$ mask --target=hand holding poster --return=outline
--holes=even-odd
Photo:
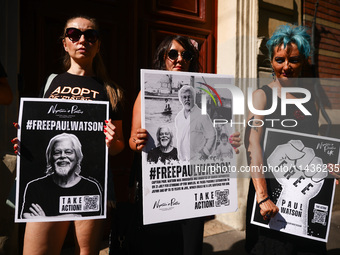
[[[20,107],[18,137],[20,141],[20,153],[18,159],[18,179],[16,203],[16,222],[41,221],[63,221],[84,218],[89,219],[104,218],[106,213],[107,149],[103,135],[104,120],[108,118],[108,102],[78,101],[22,98]]]
[[[236,179],[232,177],[231,168],[235,168],[235,162],[234,151],[228,139],[234,131],[229,123],[232,119],[232,99],[231,94],[226,85],[232,82],[231,77],[212,74],[142,70],[142,127],[148,131],[148,141],[142,156],[143,178],[143,208],[144,224],[148,224],[196,217],[234,211],[237,209],[237,202]]]
[[[328,163],[339,163],[339,156],[340,140],[324,137],[293,132],[271,129],[267,129],[265,136],[265,147],[264,158],[267,162],[266,175],[268,187],[268,193],[273,202],[279,207],[279,213],[268,222],[264,221],[260,213],[255,199],[253,210],[252,219],[252,223],[260,226],[303,237],[317,240],[327,242],[334,194],[334,179],[329,177]]]

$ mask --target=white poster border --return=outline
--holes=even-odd
[[[108,149],[105,144],[105,175],[103,189],[102,191],[104,199],[104,202],[102,206],[103,213],[101,215],[93,216],[80,217],[70,216],[60,217],[56,216],[46,217],[37,217],[34,219],[23,219],[18,217],[19,213],[19,208],[18,203],[19,199],[20,179],[21,162],[20,157],[20,151],[17,157],[17,161],[16,165],[17,171],[16,184],[15,211],[15,222],[19,223],[32,222],[53,222],[66,221],[83,220],[102,219],[106,219],[107,209],[106,203],[107,205],[108,175]],[[55,103],[78,104],[83,104],[104,105],[106,110],[106,120],[110,119],[109,118],[109,103],[105,101],[76,100],[58,99],[37,98],[23,97],[20,99],[20,103],[18,119],[18,125],[17,136],[19,141],[21,141],[21,135],[22,119],[24,107],[24,102],[45,102],[49,104]]]
[[[185,219],[230,212],[233,212],[237,210],[237,177],[229,178],[229,187],[232,194],[229,194],[231,203],[228,207],[213,208],[205,208],[202,210],[195,211],[191,209],[187,199],[186,203],[180,202],[181,206],[177,206],[181,208],[181,209],[176,210],[177,203],[179,199],[170,196],[176,192],[164,192],[159,200],[153,200],[147,197],[151,194],[151,182],[147,183],[148,172],[146,165],[148,165],[147,158],[147,146],[143,149],[142,156],[142,165],[143,171],[142,175],[143,213],[143,222],[145,225],[150,224]],[[145,80],[145,74],[151,74],[163,76],[167,75],[171,75],[174,77],[199,77],[221,79],[232,79],[232,77],[225,75],[211,74],[187,72],[177,72],[153,70],[141,69],[141,102],[142,128],[146,128],[146,116],[145,87],[145,83],[149,81]],[[191,163],[187,161],[181,161],[181,164],[171,164],[172,169],[180,166],[188,165]],[[164,167],[165,165],[161,163],[155,163],[152,167]],[[203,194],[204,196],[209,192],[203,189],[199,192],[198,196]],[[236,165],[235,154],[233,155],[232,165]],[[158,213],[151,211],[157,207],[161,213]],[[182,195],[180,199],[186,199],[187,195]],[[210,192],[207,196],[211,196]]]
[[[292,131],[275,129],[271,128],[266,128],[264,139],[264,151],[265,151],[267,143],[268,134],[269,132],[289,134],[297,135],[302,137],[306,137],[318,139],[322,139],[328,141],[332,141],[340,143],[340,139],[339,139],[328,137],[317,135],[308,134],[297,132]],[[294,232],[281,231],[277,230],[273,230],[285,233],[310,239],[325,242],[329,241],[328,240],[329,232],[331,223],[332,211],[335,192],[336,183],[334,179],[330,206],[329,211],[328,222],[327,226],[326,235],[324,238],[319,238],[314,236],[308,235],[300,235]],[[270,229],[269,224],[264,224],[254,220],[254,216],[257,205],[256,196],[255,194],[253,205],[251,219],[251,224],[252,224],[269,229]],[[337,156],[339,164],[340,156],[340,151],[339,149],[338,158]]]

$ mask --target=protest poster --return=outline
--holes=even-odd
[[[236,168],[234,151],[229,141],[229,137],[234,131],[230,123],[232,119],[232,97],[227,85],[233,83],[233,77],[213,74],[148,70],[141,70],[142,116],[142,127],[148,131],[148,141],[142,153],[143,223],[148,224],[171,221],[237,211],[237,184],[232,172]]]
[[[21,98],[19,116],[18,138],[20,142],[20,150],[17,162],[17,180],[15,222],[67,221],[85,219],[97,219],[106,217],[106,192],[108,157],[103,131],[104,127],[104,120],[108,119],[108,102],[92,101],[51,99]]]
[[[254,198],[254,203],[251,223],[260,226],[289,234],[320,241],[327,242],[331,217],[335,186],[334,178],[330,177],[329,170],[327,166],[328,163],[339,164],[339,154],[340,140],[332,138],[295,132],[267,128],[264,141],[264,170],[267,181],[268,193],[270,198],[279,207],[279,213],[268,221],[264,220],[260,213],[259,207],[256,202],[256,198]]]

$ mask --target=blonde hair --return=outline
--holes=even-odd
[[[107,71],[100,53],[99,51],[93,59],[93,71],[96,77],[98,77],[103,83],[110,103],[113,111],[117,110],[116,105],[122,101],[123,95],[123,91],[121,87],[110,79],[107,73]],[[98,24],[95,18],[90,17],[81,15],[76,16],[72,17],[67,20],[64,29],[64,33],[61,38],[64,39],[65,32],[68,25],[71,21],[77,18],[83,18],[89,20],[94,25],[94,29],[97,30],[99,29]],[[71,66],[71,62],[69,54],[65,50],[65,54],[63,60],[63,65],[65,70],[68,70]],[[98,40],[100,41],[100,37]]]

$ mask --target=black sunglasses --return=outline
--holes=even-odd
[[[191,61],[193,57],[193,54],[189,51],[184,51],[180,53],[176,50],[175,49],[171,49],[168,53],[168,57],[172,60],[176,60],[177,59],[179,54],[181,54],[182,58],[186,61]]]
[[[91,43],[95,43],[99,38],[99,34],[97,30],[91,29],[85,30],[84,32],[76,28],[67,28],[65,33],[65,37],[68,37],[72,42],[76,42],[80,40],[81,36],[84,35],[86,41],[90,42]]]

